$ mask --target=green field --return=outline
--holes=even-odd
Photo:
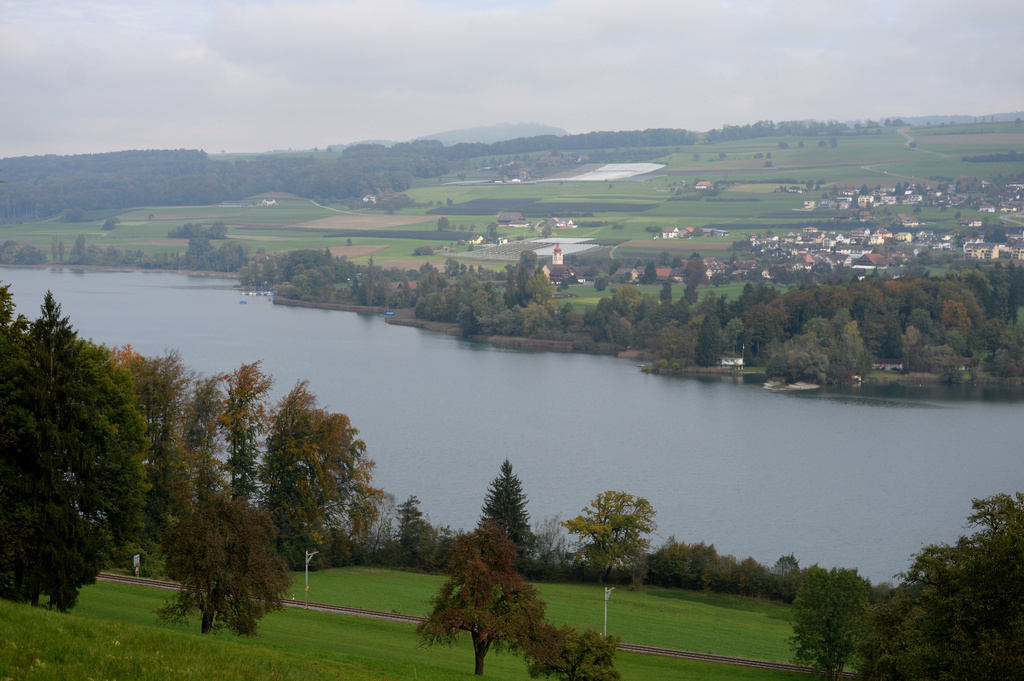
[[[622,636],[625,642],[767,660],[789,661],[789,650],[785,640],[791,633],[790,609],[785,606],[737,597],[657,588],[633,591],[623,587],[614,591],[609,604],[609,630]],[[427,611],[426,602],[442,584],[444,576],[369,568],[353,567],[309,573],[310,600],[361,608],[425,616]],[[556,624],[568,623],[581,626],[603,627],[603,589],[601,585],[559,584],[537,584],[541,597],[548,605],[548,616]],[[304,576],[297,574],[293,592],[297,598],[303,598]]]
[[[838,147],[818,146],[820,138],[772,137],[664,149],[664,156],[651,160],[667,165],[659,177],[642,182],[589,183],[565,182],[462,185],[455,176],[416,181],[406,193],[420,205],[390,213],[363,207],[319,206],[301,197],[276,193],[277,207],[143,207],[118,214],[121,224],[111,232],[100,229],[110,213],[90,215],[88,223],[66,223],[55,220],[0,226],[0,239],[33,244],[49,254],[51,239],[56,236],[68,250],[81,233],[89,244],[158,253],[185,253],[188,241],[167,239],[168,231],[189,222],[207,224],[224,220],[231,240],[269,252],[302,248],[328,248],[361,262],[372,256],[376,265],[414,269],[426,261],[438,265],[468,249],[456,239],[422,239],[423,232],[435,231],[438,218],[446,215],[461,238],[482,234],[502,206],[528,205],[538,215],[553,214],[575,206],[593,215],[573,217],[581,228],[557,232],[552,236],[585,237],[613,245],[624,260],[638,253],[688,256],[691,252],[726,257],[732,253],[732,242],[771,228],[786,230],[829,221],[828,211],[801,211],[804,201],[820,199],[823,190],[923,181],[932,186],[966,175],[983,179],[1022,172],[1019,163],[964,163],[962,156],[1008,151],[1024,144],[1024,125],[989,123],[953,126],[921,126],[905,129],[917,140],[917,149],[907,148],[906,139],[891,128],[838,137]],[[647,228],[701,228],[711,226],[731,231],[728,237],[658,241]],[[958,229],[955,212],[925,207],[918,217],[933,229]],[[715,196],[699,196],[692,188],[698,180],[727,181],[737,184]],[[780,186],[821,182],[822,189],[799,194],[778,191]],[[540,235],[528,229],[501,230],[511,239]],[[414,249],[431,245],[434,256],[413,256]],[[311,155],[328,161],[338,156],[333,152],[319,152]],[[966,207],[960,211],[966,218],[977,213]],[[486,159],[474,159],[469,166],[483,164]],[[503,264],[487,264],[499,270]]]
[[[166,591],[100,583],[83,590],[79,607],[65,615],[0,601],[0,679],[265,679],[472,679],[472,650],[465,640],[453,649],[421,647],[412,626],[288,608],[263,619],[258,638],[246,640],[227,633],[203,637],[196,622],[178,626],[160,622],[152,612],[169,597]],[[638,635],[647,643],[700,649],[703,639],[711,652],[753,656],[764,646],[777,648],[786,660],[785,639],[789,632],[788,608],[744,600],[660,590],[635,593],[622,588],[613,592],[609,610],[609,630],[622,634],[627,641]],[[383,609],[424,611],[423,600],[433,593],[442,577],[355,568],[310,573],[310,594],[316,600]],[[625,679],[664,679],[734,681],[808,678],[804,676],[732,666],[621,653],[616,662]],[[600,626],[603,590],[599,585],[540,585],[552,620]],[[496,679],[529,679],[522,661],[512,655],[490,653],[486,658],[485,677]],[[301,595],[303,575],[296,574],[296,587]]]

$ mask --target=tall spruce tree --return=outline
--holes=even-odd
[[[719,321],[714,312],[708,311],[701,323],[697,335],[695,347],[695,361],[698,366],[708,367],[717,365],[720,361],[721,349],[721,333]]]
[[[522,490],[521,480],[512,472],[512,466],[507,457],[501,466],[499,475],[491,483],[486,494],[482,510],[481,525],[492,522],[503,528],[509,537],[521,550],[527,547],[532,539],[528,513],[525,508],[528,500]]]
[[[4,532],[19,539],[17,549],[3,565],[4,596],[39,604],[42,596],[48,597],[48,606],[63,611],[75,606],[80,586],[91,583],[116,550],[140,530],[143,487],[142,457],[145,450],[145,420],[139,411],[129,371],[113,363],[109,350],[79,338],[50,292],[46,293],[40,317],[18,341],[24,345],[16,363],[6,366],[3,382],[17,398],[17,405],[8,404],[4,420],[14,427],[5,445],[2,468],[12,475],[10,489],[5,490],[5,504],[17,510],[15,529]]]

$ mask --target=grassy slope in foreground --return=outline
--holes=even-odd
[[[609,602],[609,631],[621,635],[625,642],[716,654],[786,662],[792,657],[786,639],[792,634],[790,607],[733,596],[649,587],[638,593],[623,587],[614,591]],[[445,577],[363,567],[351,567],[310,573],[310,600],[366,609],[398,612],[422,616],[427,613],[426,601],[436,593]],[[595,584],[535,584],[547,606],[548,617],[556,624],[569,623],[580,626],[590,625],[600,630],[603,626],[603,587]],[[293,591],[301,599],[304,588],[304,576],[298,573]]]
[[[453,649],[420,647],[413,626],[291,609],[270,615],[261,622],[258,639],[239,638],[227,633],[204,637],[198,633],[198,624],[170,625],[159,622],[152,611],[166,600],[168,592],[120,585],[100,584],[83,590],[81,604],[72,614],[61,614],[0,601],[0,678],[81,681],[89,679],[297,679],[308,680],[345,678],[354,681],[374,679],[472,679],[472,650],[465,641]],[[807,676],[715,664],[620,653],[617,664],[626,679],[668,679],[726,681],[803,679]],[[506,654],[488,654],[485,677],[493,679],[528,679],[522,660]]]

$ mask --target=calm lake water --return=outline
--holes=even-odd
[[[656,545],[668,537],[715,544],[720,552],[770,563],[790,552],[804,565],[856,567],[874,581],[890,580],[924,544],[953,541],[962,533],[972,498],[1023,490],[1024,401],[1020,390],[1000,388],[895,387],[777,393],[737,381],[644,375],[631,362],[610,357],[511,350],[384,323],[383,317],[274,306],[266,298],[241,297],[229,280],[168,274],[0,268],[0,282],[10,284],[20,313],[36,318],[45,291],[50,289],[81,335],[110,346],[128,343],[147,356],[177,348],[187,364],[207,373],[226,372],[259,358],[276,379],[275,399],[306,378],[324,406],[349,415],[377,464],[375,482],[401,500],[414,493],[433,522],[470,529],[478,519],[485,491],[506,456],[523,482],[532,519],[575,516],[601,490],[622,490],[648,498],[657,511]]]

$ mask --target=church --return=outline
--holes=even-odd
[[[565,280],[575,280],[576,275],[573,269],[563,263],[563,253],[560,246],[557,242],[552,257],[552,262],[543,266],[542,270],[552,283],[558,284]]]

